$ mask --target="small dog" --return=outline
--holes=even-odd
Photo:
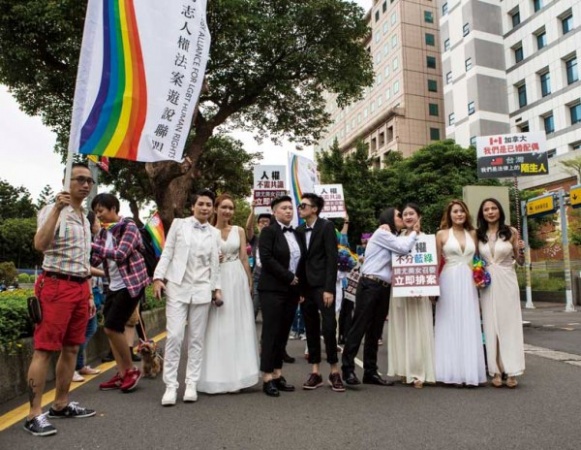
[[[143,376],[150,378],[156,378],[158,374],[162,371],[163,365],[163,359],[160,350],[158,350],[157,345],[153,340],[148,340],[146,341],[141,341],[138,347],[138,351],[142,357],[142,368]]]

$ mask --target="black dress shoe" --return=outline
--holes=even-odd
[[[283,356],[283,362],[288,363],[295,363],[296,359],[293,357],[292,357],[285,352]]]
[[[267,382],[263,382],[263,392],[268,396],[275,397],[279,397],[280,393],[276,386],[275,380],[271,380]]]
[[[291,385],[292,384],[287,383],[286,379],[282,376],[280,377],[272,380],[279,391],[288,392],[296,391],[295,390],[295,386]]]
[[[346,372],[344,373],[343,374],[343,381],[348,385],[353,386],[361,384],[360,380],[357,377],[354,372]]]
[[[381,378],[379,374],[375,373],[376,374],[364,375],[363,379],[363,383],[366,384],[371,384],[385,386],[393,386],[395,382]]]

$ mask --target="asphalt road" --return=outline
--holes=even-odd
[[[391,387],[362,386],[343,393],[334,393],[326,386],[313,391],[298,390],[293,393],[281,393],[281,398],[269,398],[262,393],[259,385],[239,394],[207,396],[202,394],[196,404],[178,402],[175,407],[166,408],[159,406],[164,387],[161,379],[143,380],[135,392],[126,395],[117,391],[99,392],[96,384],[112,375],[110,371],[81,386],[70,395],[72,399],[97,410],[97,416],[89,419],[66,419],[52,421],[59,431],[56,436],[44,438],[33,437],[21,429],[22,421],[0,433],[0,450],[14,450],[38,448],[47,449],[228,449],[293,449],[493,449],[577,449],[581,447],[579,420],[581,413],[581,368],[532,355],[527,355],[527,371],[516,390],[487,387],[464,389],[439,386],[427,386],[421,390],[402,385]],[[310,369],[304,359],[298,358],[296,363],[285,367],[285,376],[290,383],[301,385]],[[289,341],[289,353],[299,357],[304,352],[304,341]],[[380,348],[380,367],[386,367],[385,346]],[[524,334],[527,343],[531,334],[529,327]],[[329,372],[323,365],[324,377]],[[10,405],[2,405],[3,412]]]

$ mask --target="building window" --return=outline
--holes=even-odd
[[[468,103],[468,115],[471,115],[475,113],[475,103],[476,102],[472,101]]]
[[[427,23],[432,23],[434,22],[433,13],[430,11],[424,11],[424,21]]]
[[[454,113],[450,113],[448,117],[448,125],[450,126],[454,125],[455,121],[455,115]]]
[[[579,80],[578,71],[577,60],[576,56],[574,57],[569,59],[565,61],[567,78],[567,84],[571,84],[578,81]]]
[[[469,145],[472,147],[476,147],[476,143],[477,137],[475,136],[471,136],[473,137],[470,137]]]
[[[546,32],[543,28],[543,30],[536,34],[537,47],[539,51],[547,45],[547,39]]]
[[[385,68],[385,76],[386,78],[389,77],[390,72],[390,68],[388,64]]]
[[[555,150],[557,149],[552,149],[548,151],[547,152],[547,156],[549,159],[555,156],[557,151]]]
[[[569,32],[573,29],[573,18],[572,14],[569,14],[568,16],[562,19],[561,18],[562,26],[562,30],[563,34],[567,34]]]
[[[452,83],[452,73],[451,71],[446,74],[446,83],[448,84]]]
[[[445,16],[448,12],[448,4],[446,1],[442,6],[442,16]]]
[[[450,50],[450,40],[449,38],[444,41],[444,50],[446,51]]]
[[[435,80],[428,80],[428,91],[433,92],[437,92],[437,81]]]
[[[426,45],[433,46],[435,45],[435,38],[434,34],[429,33],[425,33],[425,41]]]
[[[526,84],[523,84],[517,87],[518,97],[518,103],[520,108],[521,108],[527,105],[527,101]]]
[[[541,0],[533,0],[534,13],[540,10],[543,6],[543,1]]]
[[[383,147],[381,146],[385,145],[385,134],[384,132],[380,132],[379,135],[379,147]]]
[[[381,53],[378,52],[375,56],[375,64],[378,65],[380,63],[381,59]]]
[[[436,58],[432,56],[427,56],[426,59],[426,64],[428,68],[436,69]]]
[[[377,100],[377,108],[379,109],[381,107],[382,103],[382,96],[383,95],[379,94]]]
[[[468,71],[472,68],[472,60],[471,58],[467,58],[465,61],[465,70]]]
[[[395,81],[393,85],[393,93],[395,94],[399,92],[399,81]]]
[[[397,20],[397,15],[395,11],[391,16],[391,25],[395,25]]]
[[[569,107],[570,110],[571,124],[572,125],[576,124],[581,122],[581,102]]]
[[[382,7],[382,11],[385,13],[387,9],[387,1],[384,1]]]
[[[397,35],[393,35],[391,39],[391,47],[394,48],[397,46],[398,41],[398,37]]]
[[[388,143],[393,141],[394,137],[394,135],[393,126],[389,126],[387,129],[387,141]]]
[[[545,132],[546,134],[550,134],[554,132],[555,130],[554,121],[554,117],[552,113],[552,111],[550,114],[543,117],[544,126]]]
[[[435,141],[440,140],[440,130],[437,128],[430,128],[430,140]]]
[[[376,22],[379,21],[380,17],[380,13],[379,10],[375,12],[375,20]]]
[[[550,76],[550,72],[546,72],[540,75],[540,77],[541,93],[543,98],[544,97],[548,95],[551,94]]]
[[[515,63],[518,63],[524,59],[524,54],[523,50],[522,43],[518,43],[520,44],[512,50],[514,50]]]
[[[429,104],[429,115],[432,116],[439,116],[439,111],[438,104],[430,103]]]
[[[389,45],[387,42],[384,46],[384,55],[388,55],[389,53]]]
[[[517,6],[517,9],[512,11],[510,14],[511,16],[511,21],[513,28],[519,25],[521,21],[520,18],[520,12]]]
[[[464,37],[468,35],[470,32],[470,25],[471,24],[467,23],[463,25],[463,35]]]
[[[389,29],[389,25],[387,21],[385,23],[384,21],[383,28],[383,33],[384,35],[387,34],[387,33]]]
[[[381,37],[379,33],[376,33],[374,39],[375,39],[375,43],[378,43],[379,42]]]
[[[377,148],[377,140],[375,137],[371,139],[371,143],[370,148],[373,153]]]
[[[517,126],[518,128],[521,133],[529,132],[530,131],[528,122],[525,122]]]
[[[581,148],[581,141],[577,142],[575,142],[571,144],[570,143],[571,149],[571,150],[575,151],[576,150],[580,150]]]
[[[397,57],[395,57],[392,64],[393,70],[393,71],[397,71],[399,66],[399,61]]]
[[[390,99],[391,95],[390,87],[389,89],[388,87],[385,93],[386,101]]]

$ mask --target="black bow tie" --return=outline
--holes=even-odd
[[[308,232],[314,231],[313,230],[313,228],[311,227],[306,226],[305,229],[305,233]]]
[[[282,231],[284,232],[282,233],[287,232],[293,232],[294,230],[292,226],[288,226],[290,227],[283,227]]]

